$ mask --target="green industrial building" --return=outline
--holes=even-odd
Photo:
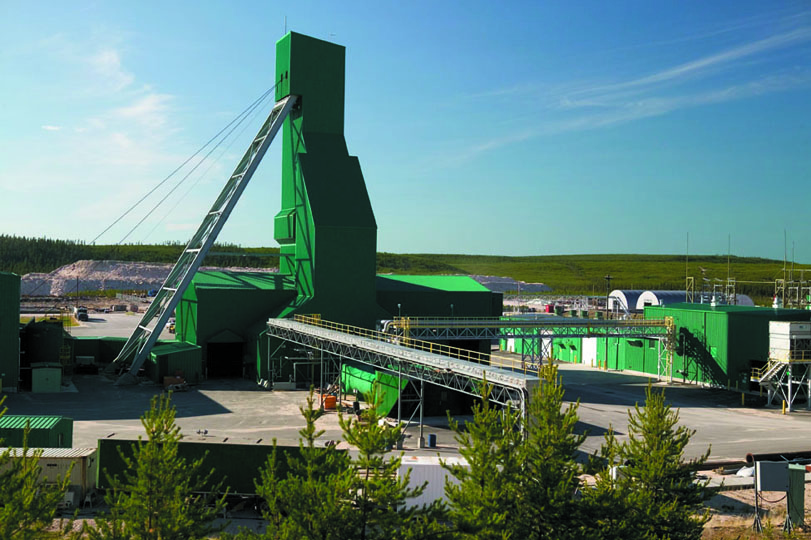
[[[19,353],[20,349],[20,277],[14,273],[0,272],[0,390],[7,392],[15,392],[18,388],[20,357]]]
[[[809,321],[811,314],[807,310],[703,304],[688,304],[684,303],[665,306],[649,306],[644,309],[645,319],[662,319],[666,317],[673,317],[676,329],[676,340],[672,370],[674,378],[711,384],[724,385],[737,383],[739,387],[747,387],[752,367],[762,367],[768,360],[769,342],[769,321]]]
[[[377,226],[358,158],[349,154],[344,134],[345,47],[291,32],[276,43],[276,101],[295,94],[297,102],[279,131],[282,139],[281,209],[274,218],[274,237],[280,246],[279,273],[197,272],[176,308],[177,339],[199,346],[205,377],[245,377],[267,382],[298,382],[294,364],[307,361],[305,354],[292,345],[267,336],[267,319],[316,314],[325,320],[374,330],[378,321],[400,316],[423,317],[489,317],[502,315],[502,298],[466,276],[408,276],[376,275]],[[380,379],[380,374],[361,365],[342,374],[348,387],[366,387],[369,377]],[[489,353],[489,342],[474,342],[455,345]]]

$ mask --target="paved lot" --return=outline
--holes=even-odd
[[[88,321],[79,323],[79,326],[73,326],[68,330],[72,335],[79,336],[129,337],[143,315],[142,313],[115,312],[117,313],[90,313]],[[164,330],[159,339],[174,339],[173,335]]]
[[[711,459],[741,459],[747,453],[811,450],[811,412],[801,411],[782,416],[779,410],[741,406],[740,393],[678,384],[657,386],[665,388],[667,399],[680,411],[682,423],[697,431],[688,449],[688,457],[699,455],[711,445]],[[264,439],[295,440],[302,423],[298,407],[304,403],[306,391],[265,391],[250,381],[236,380],[205,381],[188,393],[176,393],[173,398],[178,410],[178,422],[184,433],[191,435],[200,430],[208,430],[209,435],[253,440]],[[147,409],[152,396],[162,391],[159,387],[150,383],[132,387],[117,387],[103,376],[81,375],[74,377],[74,391],[57,394],[10,394],[6,402],[11,414],[58,414],[74,418],[74,446],[95,446],[97,439],[112,433],[138,435],[142,432],[139,416]],[[643,400],[648,377],[623,373],[600,371],[586,366],[565,364],[560,366],[567,401],[579,401],[580,429],[588,431],[589,436],[582,448],[584,455],[598,450],[606,429],[612,426],[621,438],[627,433],[627,410]],[[90,321],[72,329],[73,335],[127,336],[140,319],[136,314],[93,314]],[[419,453],[456,453],[455,442],[444,418],[426,418],[425,435],[437,434],[438,448]],[[341,440],[336,413],[331,413],[319,420],[319,427],[326,430],[324,438]],[[417,428],[412,427],[405,445],[409,452],[415,451]]]
[[[740,393],[679,384],[655,384],[665,390],[668,401],[679,410],[681,422],[696,431],[686,453],[691,457],[703,453],[711,446],[710,459],[742,459],[748,451],[755,453],[806,450],[811,449],[811,414],[805,411],[796,412],[783,416],[779,410],[760,407],[742,407]],[[560,369],[568,401],[580,400],[580,412],[581,427],[588,430],[591,435],[581,448],[589,454],[601,446],[603,432],[611,425],[620,436],[627,434],[627,410],[643,400],[648,377],[614,372],[604,372],[580,365],[562,365]],[[747,396],[751,403],[757,400],[757,396]]]

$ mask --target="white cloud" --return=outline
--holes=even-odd
[[[123,90],[132,84],[135,79],[134,75],[123,68],[119,51],[109,48],[100,51],[90,56],[87,61],[96,75],[100,78],[102,83],[111,91],[116,92]]]
[[[152,129],[163,128],[167,123],[167,115],[170,109],[169,105],[173,98],[171,95],[165,94],[150,93],[137,99],[134,103],[114,110],[113,115],[124,119],[133,120],[146,127]]]
[[[42,125],[41,128],[42,129],[46,131],[59,131],[63,128],[61,126],[51,125]]]

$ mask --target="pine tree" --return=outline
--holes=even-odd
[[[393,428],[388,426],[379,410],[382,401],[379,388],[376,384],[367,398],[371,406],[362,412],[360,419],[347,418],[340,414],[339,421],[346,441],[357,450],[357,457],[351,461],[355,472],[350,498],[354,509],[351,522],[353,529],[347,538],[370,540],[397,538],[440,538],[447,532],[442,523],[445,517],[444,505],[438,502],[419,507],[407,505],[407,499],[418,496],[425,490],[425,485],[409,488],[410,473],[398,477],[398,471],[402,461],[402,453],[388,457],[385,456],[403,435],[400,427]]]
[[[30,427],[26,426],[23,439],[23,449],[7,448],[0,455],[0,511],[0,538],[9,540],[16,539],[24,540],[42,537],[44,530],[52,526],[57,507],[62,500],[68,488],[70,479],[70,471],[54,484],[46,483],[41,474],[39,463],[42,453],[42,449],[30,449],[27,444]],[[0,412],[0,418],[4,415],[7,409],[3,408]],[[5,397],[0,402],[1,407]]]
[[[697,459],[685,460],[684,451],[695,431],[678,425],[679,415],[665,400],[664,391],[654,392],[649,384],[646,393],[645,408],[636,404],[633,411],[629,411],[628,441],[618,442],[612,433],[607,437],[602,452],[608,464],[625,464],[615,479],[611,479],[605,470],[598,479],[598,488],[592,495],[592,509],[602,507],[607,513],[617,513],[612,504],[622,500],[624,516],[622,520],[602,515],[604,537],[619,538],[628,537],[628,531],[633,531],[632,536],[640,538],[682,540],[698,540],[709,517],[702,508],[703,502],[711,495],[706,483],[695,482],[695,472],[709,457],[709,450]]]
[[[111,509],[109,514],[98,519],[95,527],[86,527],[84,533],[92,540],[192,540],[202,538],[220,529],[213,524],[225,505],[225,495],[219,498],[201,494],[205,490],[218,491],[219,487],[205,488],[214,469],[205,472],[204,458],[189,463],[179,455],[180,429],[175,423],[175,408],[170,404],[171,394],[152,398],[150,410],[140,418],[148,436],[145,441],[141,438],[132,446],[132,457],[119,453],[128,470],[122,479],[117,477],[109,478],[112,487],[104,499]]]
[[[523,447],[520,413],[514,410],[494,407],[489,400],[492,387],[485,382],[481,387],[481,402],[474,405],[472,422],[465,423],[464,429],[449,414],[449,423],[467,466],[447,463],[443,465],[459,483],[446,483],[445,491],[450,505],[450,518],[457,532],[464,538],[473,538],[482,540],[515,538],[515,518],[518,513],[520,485],[522,473]]]
[[[579,485],[580,466],[576,463],[576,455],[579,447],[585,439],[585,435],[575,433],[575,427],[578,421],[577,404],[571,404],[564,410],[563,405],[564,389],[560,381],[557,366],[544,366],[540,374],[541,382],[532,393],[527,409],[527,420],[526,437],[522,444],[523,468],[518,491],[521,502],[514,520],[517,531],[514,538],[563,540],[570,538],[581,538],[580,524],[582,520],[582,514],[575,498]]]
[[[305,407],[299,407],[306,424],[300,431],[299,456],[288,455],[286,459],[287,471],[285,472],[276,444],[257,483],[257,492],[267,504],[267,509],[263,514],[269,524],[264,535],[257,535],[248,531],[243,532],[235,538],[302,539],[341,540],[349,538],[354,511],[348,502],[354,478],[354,473],[347,452],[337,450],[334,446],[316,447],[316,440],[325,432],[316,429],[315,424],[322,411],[315,408],[312,389]]]

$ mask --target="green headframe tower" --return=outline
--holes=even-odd
[[[287,317],[294,313],[316,313],[327,319],[370,328],[382,315],[376,301],[375,276],[377,227],[358,158],[349,154],[344,136],[345,47],[292,32],[278,41],[276,49],[276,101],[292,94],[298,96],[297,104],[284,123],[282,134],[282,208],[275,218],[274,237],[281,249],[280,273],[292,276],[297,294],[293,303],[278,316]]]
[[[296,372],[296,363],[309,361],[296,346],[268,334],[267,319],[291,317],[296,314],[319,314],[324,320],[371,329],[379,322],[396,316],[423,317],[481,317],[501,314],[501,295],[493,294],[468,276],[376,276],[377,226],[358,158],[349,154],[344,134],[345,68],[345,47],[292,32],[276,43],[276,124],[282,145],[281,207],[274,219],[274,237],[280,246],[280,272],[262,274],[226,271],[196,271],[177,308],[177,338],[200,347],[200,356],[207,377],[234,376],[256,377],[257,381],[302,383],[302,372]],[[265,143],[267,130],[261,129],[245,159],[255,156],[253,148]],[[489,342],[470,345],[489,352]]]

